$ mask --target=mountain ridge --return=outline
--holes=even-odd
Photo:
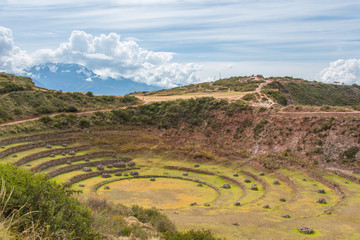
[[[90,91],[95,94],[108,95],[124,95],[132,92],[143,91],[151,91],[160,89],[162,88],[154,85],[148,85],[144,83],[135,82],[130,79],[122,77],[117,78],[117,79],[109,77],[105,79],[101,78],[101,76],[95,73],[84,66],[77,64],[53,63],[47,63],[40,65],[34,66],[26,70],[25,72],[27,76],[31,77],[37,86],[44,88],[69,92],[86,92]]]

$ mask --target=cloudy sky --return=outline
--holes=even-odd
[[[360,83],[360,0],[227,0],[221,1],[207,0],[104,0],[100,1],[90,0],[54,0],[50,1],[38,0],[0,0],[0,71],[21,73],[22,69],[49,62],[79,63],[85,66],[104,77],[126,76],[140,82],[162,86],[173,86],[237,75],[262,74],[266,76],[291,76],[327,82],[339,81],[347,84]]]

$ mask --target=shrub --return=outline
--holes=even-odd
[[[266,124],[270,123],[269,122],[268,120],[261,120],[260,122],[256,124],[253,130],[254,134],[254,136],[258,136],[264,129]]]
[[[2,119],[4,121],[12,120],[12,118],[8,112],[1,106],[0,107],[0,119]]]
[[[253,93],[248,93],[250,94],[246,94],[242,99],[246,101],[252,101],[257,99],[255,94]]]
[[[262,89],[262,91],[260,92],[264,93],[270,98],[281,105],[282,105],[286,106],[288,103],[288,101],[285,95],[281,92],[277,90],[267,89]]]
[[[46,124],[52,121],[52,118],[51,117],[47,115],[44,115],[40,117],[39,121],[45,124]]]
[[[131,210],[132,210],[132,215],[137,218],[140,222],[146,223],[147,222],[152,224],[157,230],[158,231],[163,233],[167,232],[170,233],[174,233],[175,231],[175,227],[171,221],[164,215],[162,214],[158,211],[154,209],[145,209],[136,205],[134,205]]]
[[[69,106],[64,109],[65,112],[78,112],[78,108],[72,105]]]
[[[80,118],[79,124],[78,124],[80,128],[84,129],[85,128],[89,128],[90,126],[90,121],[84,118],[82,118],[81,120]]]
[[[76,238],[83,239],[98,239],[98,235],[94,233],[91,227],[90,213],[76,199],[69,197],[74,193],[66,189],[62,186],[52,181],[49,181],[47,175],[39,174],[34,174],[13,165],[8,164],[6,165],[0,165],[0,174],[6,183],[6,192],[9,193],[14,189],[11,197],[4,212],[6,218],[6,214],[10,214],[14,209],[18,210],[21,216],[31,212],[31,218],[35,226],[43,229],[48,228],[52,235],[52,240],[59,237],[62,239],[72,239]],[[29,226],[21,224],[17,227],[17,231],[21,232]]]
[[[186,232],[177,232],[177,233],[172,235],[170,234],[166,234],[166,239],[169,240],[218,240],[218,238],[215,238],[210,230],[190,230]]]
[[[258,113],[261,113],[266,111],[268,109],[265,107],[261,107],[258,109]]]
[[[356,146],[353,146],[344,151],[342,155],[347,158],[350,159],[354,159],[356,155],[360,150],[360,147]]]

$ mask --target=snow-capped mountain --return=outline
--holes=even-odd
[[[32,67],[25,72],[30,77],[31,77],[37,86],[56,90],[60,90],[68,92],[86,92],[90,91],[97,94],[122,95],[133,92],[159,90],[161,87],[135,82],[129,79],[123,78],[115,79],[113,78],[101,79],[101,77],[85,67],[81,65],[75,64],[53,63],[48,63]]]

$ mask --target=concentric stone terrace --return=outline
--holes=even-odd
[[[242,167],[227,167],[212,163],[197,163],[167,158],[147,152],[135,151],[126,154],[119,152],[108,144],[100,143],[94,144],[87,134],[76,132],[62,132],[0,140],[0,155],[2,163],[12,163],[35,172],[46,172],[55,181],[69,185],[73,189],[82,190],[84,194],[97,194],[118,203],[129,205],[137,204],[149,208],[154,207],[160,209],[174,221],[179,229],[198,228],[211,229],[214,233],[229,239],[244,239],[256,235],[260,240],[276,235],[280,239],[297,239],[307,235],[331,236],[327,239],[345,239],[351,236],[341,231],[343,223],[340,218],[355,219],[345,224],[344,229],[351,229],[353,239],[360,238],[357,234],[360,232],[358,219],[360,191],[359,185],[353,181],[347,180],[333,174],[318,174],[314,172],[304,172],[287,169],[281,169],[272,173],[246,165]]]

